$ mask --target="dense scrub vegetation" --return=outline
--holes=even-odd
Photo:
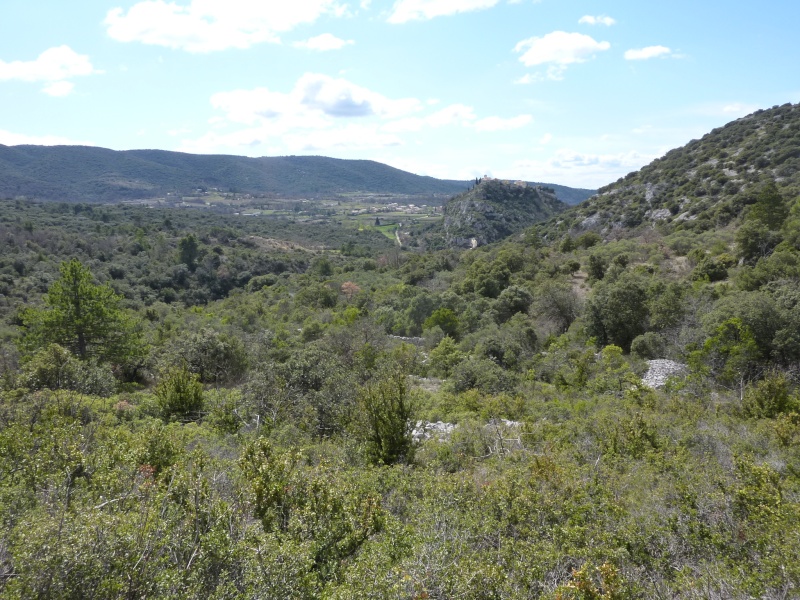
[[[768,178],[753,184],[753,201],[725,226],[706,230],[662,226],[557,233],[558,224],[528,230],[496,245],[463,251],[400,252],[377,235],[186,212],[8,203],[2,206],[3,355],[0,371],[0,596],[10,598],[154,597],[231,598],[788,598],[800,591],[800,394],[797,389],[800,360],[800,199]],[[641,384],[646,358],[682,361],[688,369],[656,391]],[[419,435],[425,424],[440,421],[456,425],[445,434]],[[360,252],[340,252],[350,235]]]

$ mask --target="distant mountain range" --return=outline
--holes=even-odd
[[[191,195],[198,189],[288,197],[321,197],[360,192],[411,195],[448,196],[465,191],[474,182],[447,180],[415,175],[371,160],[346,160],[317,156],[296,156],[252,158],[228,155],[198,155],[157,150],[115,151],[97,147],[75,146],[0,146],[0,197],[10,198],[23,197],[44,200],[79,202],[107,202],[164,197],[169,193],[176,195]],[[553,189],[561,201],[575,205],[591,196],[595,191],[542,183]]]

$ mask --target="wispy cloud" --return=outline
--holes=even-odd
[[[579,19],[579,24],[598,25],[613,26],[616,22],[616,20],[606,15],[601,15],[595,16],[589,15],[585,15]]]
[[[458,13],[469,12],[490,8],[498,4],[499,0],[397,0],[388,19],[390,23],[400,24],[416,20],[428,20],[436,17],[453,15]]]
[[[666,46],[656,45],[638,49],[633,49],[627,50],[624,54],[624,58],[627,60],[646,60],[661,57],[666,57],[672,55],[672,50]]]
[[[314,22],[322,15],[342,16],[347,8],[334,0],[295,0],[291,2],[280,0],[193,0],[184,5],[162,0],[144,0],[133,5],[127,12],[122,8],[114,8],[107,13],[104,23],[111,38],[123,42],[135,42],[184,50],[195,53],[205,53],[233,48],[244,49],[263,42],[280,43],[280,34],[288,32],[300,25]]]

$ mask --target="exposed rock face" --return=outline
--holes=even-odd
[[[442,441],[449,439],[451,433],[457,426],[456,424],[439,421],[435,422],[418,421],[412,431],[412,437],[414,442],[418,443],[434,437]]]
[[[439,441],[445,441],[449,439],[451,434],[459,425],[440,421],[435,422],[417,421],[412,431],[413,442],[418,443],[433,438]],[[521,426],[521,422],[504,419],[491,419],[485,427],[490,430],[501,431],[513,430]]]
[[[483,180],[475,188],[451,199],[445,206],[443,228],[447,245],[468,248],[495,242],[538,222],[542,221],[566,209],[566,205],[558,200],[553,189],[541,186],[527,186],[496,180]]]
[[[687,371],[687,365],[666,359],[655,359],[647,361],[649,368],[647,372],[642,379],[642,383],[647,386],[656,389],[664,386],[669,378],[675,376],[683,374]]]

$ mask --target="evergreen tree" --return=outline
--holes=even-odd
[[[135,355],[140,347],[139,335],[134,322],[120,306],[122,298],[107,285],[94,284],[90,271],[77,258],[61,264],[60,270],[61,276],[49,289],[44,299],[44,308],[29,308],[22,313],[22,320],[26,333],[22,342],[30,351],[54,343],[68,349],[79,358],[121,363]]]
[[[194,272],[197,266],[196,262],[200,255],[199,248],[199,243],[196,236],[194,234],[190,234],[179,241],[179,259],[182,264],[186,264],[190,271]]]
[[[780,229],[789,213],[787,205],[774,182],[769,182],[762,188],[757,197],[757,201],[750,209],[747,215],[747,220],[754,220],[759,222],[766,226],[770,231],[775,231]]]

